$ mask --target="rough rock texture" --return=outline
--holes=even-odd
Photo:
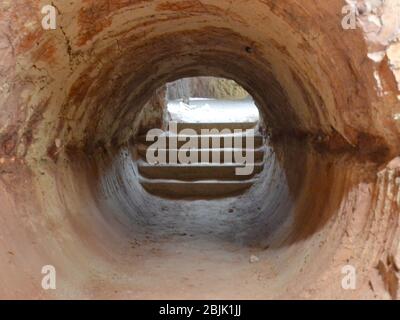
[[[235,99],[244,99],[249,97],[249,93],[245,90],[233,80],[210,77],[197,77],[193,78],[186,78],[178,80],[167,85],[167,98],[171,100],[182,99],[193,97],[201,98],[222,99],[234,100]]]
[[[400,239],[400,148],[399,1],[292,0],[288,1],[262,0],[114,0],[52,1],[58,10],[57,30],[45,31],[41,26],[43,0],[2,0],[0,7],[0,298],[399,298]],[[135,166],[126,143],[137,129],[135,120],[155,89],[170,81],[191,76],[212,76],[229,78],[238,82],[255,98],[270,131],[271,141],[270,166],[258,184],[240,198],[195,203],[160,200],[145,193],[138,184]],[[43,265],[55,265],[57,272],[57,290],[44,291],[41,286]],[[349,263],[358,270],[356,290],[343,290],[341,269]],[[358,26],[355,30],[344,30],[341,23],[343,6],[349,3],[356,9]],[[258,263],[248,264],[252,254],[260,258]]]
[[[162,86],[154,91],[148,102],[144,105],[135,119],[135,121],[132,126],[131,137],[135,138],[136,136],[146,134],[150,130],[156,128],[163,128],[167,110],[167,99],[166,95],[167,91],[167,86]]]

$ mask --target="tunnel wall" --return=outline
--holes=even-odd
[[[155,90],[167,82],[190,76],[218,76],[235,80],[254,97],[268,126],[275,159],[264,181],[276,174],[273,190],[265,181],[253,195],[264,212],[273,212],[270,229],[263,229],[265,240],[273,250],[269,257],[276,266],[286,266],[263,297],[397,298],[398,294],[399,245],[399,159],[400,137],[398,9],[399,1],[357,1],[357,29],[344,31],[341,22],[346,1],[227,1],[223,0],[145,1],[52,1],[58,12],[56,30],[43,30],[41,8],[46,2],[34,0],[0,2],[0,170],[1,236],[0,269],[5,276],[1,276],[0,297],[102,297],[97,288],[120,288],[123,278],[113,279],[114,272],[128,277],[132,272],[122,257],[127,240],[148,224],[141,217],[146,211],[140,203],[153,203],[134,183],[124,178],[130,172],[134,177],[128,142],[137,129],[135,120]],[[40,267],[49,263],[57,264],[66,289],[51,293],[38,289]],[[340,288],[340,268],[349,261],[360,270],[359,290],[347,292]],[[121,297],[137,297],[127,286],[121,293]],[[272,199],[264,199],[267,192]]]
[[[213,2],[183,1],[175,3],[154,1],[147,3],[142,1],[81,3],[57,4],[59,28],[51,32],[41,29],[40,1],[22,2],[2,3],[3,28],[2,45],[2,104],[4,108],[2,120],[2,153],[10,155],[28,154],[33,141],[40,141],[40,149],[53,147],[55,138],[59,138],[71,145],[89,146],[112,139],[123,141],[131,130],[128,126],[138,109],[163,82],[191,74],[224,74],[251,89],[260,101],[264,100],[266,118],[275,128],[277,135],[290,131],[293,135],[321,133],[325,138],[336,137],[356,147],[369,137],[382,147],[398,148],[398,123],[395,108],[398,104],[396,74],[396,58],[387,57],[378,64],[367,57],[377,39],[365,39],[362,30],[343,30],[337,15],[345,4],[341,1],[324,4],[300,5],[295,1],[289,6],[267,1],[254,2],[250,7],[240,1],[232,7],[223,1],[217,5]],[[397,45],[392,39],[387,46],[388,52],[393,52]],[[38,131],[34,133],[29,130],[36,124]],[[394,32],[396,27],[392,24],[386,27]],[[254,17],[254,10],[261,13]],[[132,107],[133,100],[138,107]]]

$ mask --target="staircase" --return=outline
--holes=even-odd
[[[178,123],[177,132],[181,132],[184,129],[193,129],[196,135],[178,135],[168,132],[163,133],[167,143],[166,148],[158,151],[167,153],[167,163],[159,163],[151,164],[146,159],[148,148],[155,142],[147,142],[145,136],[140,136],[136,144],[136,153],[138,157],[137,165],[140,176],[140,182],[144,189],[150,193],[162,197],[184,199],[190,198],[201,199],[219,198],[241,194],[252,186],[256,179],[257,175],[261,173],[264,167],[264,160],[265,152],[263,136],[256,129],[257,123],[247,122],[249,123]],[[248,152],[254,152],[254,169],[251,175],[236,175],[236,169],[244,166],[235,162],[235,155],[231,156],[233,161],[225,161],[224,155],[226,151],[231,152],[241,151],[244,155]],[[171,164],[169,160],[169,152],[179,152],[177,151],[197,152],[199,161],[195,163],[185,164],[179,163]],[[240,128],[243,133],[220,134],[211,134],[207,136],[200,136],[201,129],[217,129],[221,131],[228,128],[232,132]],[[247,129],[255,129],[255,133],[251,136],[254,140],[254,148],[246,149],[246,140],[249,136],[246,132]],[[225,146],[226,138],[233,139],[240,139],[242,148],[234,149],[229,145]],[[197,139],[199,149],[182,149],[183,145],[190,139]],[[212,163],[212,152],[220,153],[221,162],[216,164]],[[209,141],[209,148],[201,148],[201,138]],[[171,139],[177,139],[176,149],[170,150]],[[219,148],[213,148],[213,141],[215,146],[215,141],[219,141]],[[208,153],[208,162],[203,161],[207,158],[206,154],[201,158],[202,153]]]

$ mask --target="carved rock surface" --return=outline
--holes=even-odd
[[[294,0],[290,1],[258,0],[116,0],[52,1],[57,11],[57,29],[42,29],[42,0],[2,0],[0,7],[0,298],[315,298],[399,298],[400,145],[399,1]],[[141,189],[129,144],[134,133],[140,131],[137,119],[153,92],[167,82],[194,76],[224,77],[235,80],[253,96],[270,131],[268,167],[257,184],[244,196],[219,201],[183,202],[154,198]],[[57,290],[42,290],[42,266],[53,265],[57,271]],[[341,285],[345,265],[353,265],[357,272],[356,290],[344,290]],[[343,6],[355,7],[356,29],[345,30],[342,26]],[[260,259],[255,265],[248,262],[252,254]]]

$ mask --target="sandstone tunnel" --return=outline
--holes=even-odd
[[[192,298],[224,299],[341,298],[398,298],[400,264],[399,227],[400,199],[400,82],[399,1],[291,0],[287,1],[265,0],[117,0],[51,1],[57,12],[57,27],[53,30],[44,30],[42,7],[50,3],[39,0],[0,1],[0,298]],[[268,168],[246,194],[216,202],[204,200],[186,201],[162,199],[146,193],[138,182],[130,148],[133,136],[138,132],[137,119],[156,89],[168,82],[194,76],[222,77],[235,80],[253,96],[268,127],[269,145]],[[57,290],[43,290],[41,270],[47,264],[57,269]],[[357,286],[347,291],[342,287],[343,268],[349,265],[357,272]],[[342,20],[354,9],[355,28],[344,28]]]

